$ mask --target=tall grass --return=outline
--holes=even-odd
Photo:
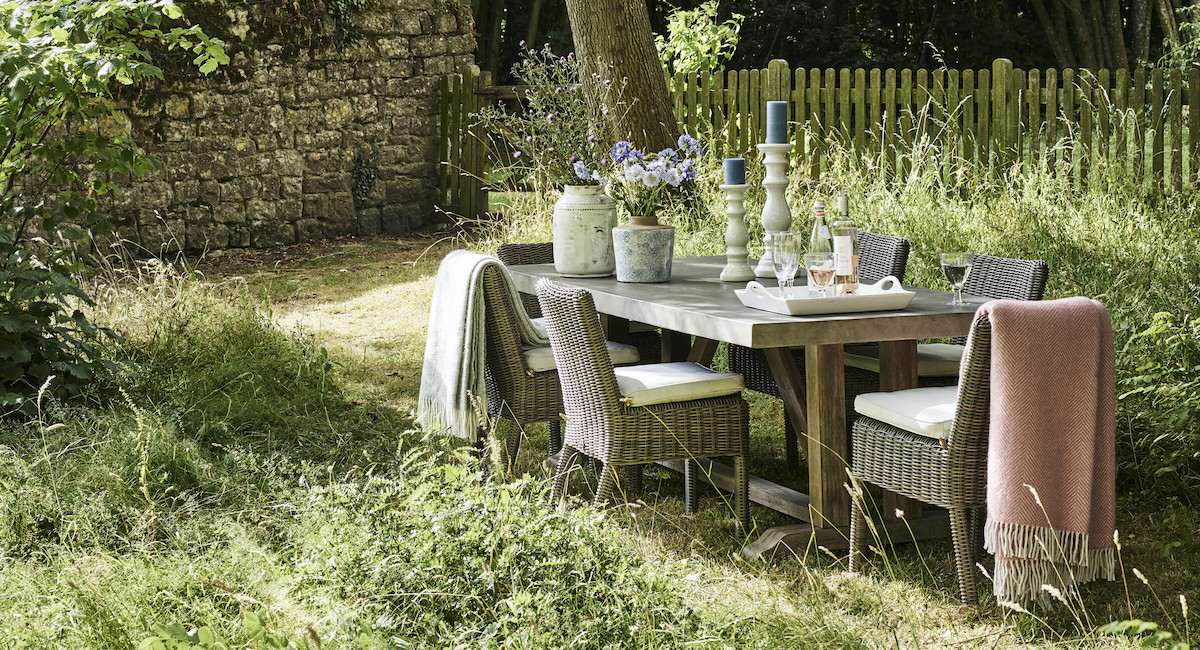
[[[1198,323],[1200,259],[1195,253],[1199,221],[1194,188],[1168,193],[1145,188],[1141,180],[1126,176],[1127,166],[1098,160],[1089,174],[1104,181],[1080,185],[1059,152],[1073,150],[1065,140],[1047,153],[1012,168],[965,160],[957,133],[940,133],[933,124],[932,136],[920,139],[902,157],[903,177],[883,168],[879,160],[859,160],[853,153],[834,144],[818,180],[808,176],[807,165],[792,164],[788,197],[794,229],[806,233],[811,224],[811,203],[845,189],[851,196],[851,211],[862,229],[906,237],[912,244],[907,283],[947,289],[937,262],[937,252],[962,249],[999,256],[1044,259],[1051,269],[1047,298],[1083,295],[1097,298],[1108,307],[1115,328],[1118,393],[1119,478],[1122,490],[1192,503],[1200,493],[1200,327]],[[724,201],[717,188],[722,170],[715,156],[706,156],[700,171],[697,195],[661,219],[677,227],[675,255],[707,255],[724,253]],[[496,242],[549,240],[552,201],[508,192],[496,201],[508,218],[493,225],[479,246],[486,250]],[[761,253],[762,164],[750,164],[746,202],[752,254]]]

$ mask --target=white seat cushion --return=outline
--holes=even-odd
[[[716,372],[699,364],[690,362],[673,362],[669,363],[638,365],[614,369],[619,389],[623,396],[622,401],[629,406],[645,406],[655,404],[712,398],[741,392],[744,387],[744,378],[741,374]]]
[[[965,347],[961,345],[938,343],[931,344],[918,344],[917,352],[918,376],[937,377],[958,376],[961,358]],[[845,365],[878,373],[879,367],[878,348],[874,346],[847,346],[845,350]]]
[[[949,436],[954,417],[958,390],[957,386],[915,388],[891,392],[864,393],[855,397],[854,408],[859,414],[890,424],[898,428],[935,439],[943,439]]]
[[[531,347],[527,346],[521,349],[526,365],[530,371],[539,372],[556,369],[556,363],[550,346]],[[610,341],[606,341],[610,359],[614,365],[636,363],[640,360],[638,352],[634,346]]]
[[[537,318],[532,318],[531,321],[535,329],[544,337],[548,337],[548,334],[545,319],[544,317],[539,317]]]

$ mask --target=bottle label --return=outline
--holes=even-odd
[[[833,245],[836,269],[835,274],[839,276],[848,276],[853,274],[853,257],[854,237],[848,236],[833,236]]]

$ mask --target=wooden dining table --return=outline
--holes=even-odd
[[[616,341],[627,337],[630,320],[662,328],[664,361],[690,360],[708,365],[720,341],[763,350],[782,396],[785,412],[797,432],[805,432],[808,467],[807,492],[752,476],[749,499],[807,523],[769,529],[745,547],[745,555],[753,557],[786,549],[793,554],[806,547],[845,548],[850,515],[850,497],[846,488],[849,441],[845,411],[844,344],[879,342],[881,391],[898,390],[917,386],[916,343],[918,339],[960,336],[969,332],[974,313],[986,300],[964,295],[965,306],[949,306],[950,292],[909,287],[916,295],[903,310],[791,316],[745,307],[733,292],[746,286],[741,282],[723,282],[718,278],[726,260],[723,256],[675,258],[670,282],[650,284],[617,282],[615,278],[568,278],[557,273],[552,264],[509,266],[517,290],[534,294],[536,282],[542,278],[591,291],[597,310],[606,316],[606,334]],[[922,512],[919,505],[888,494],[882,511],[905,510],[905,519],[885,522],[886,534],[896,540],[948,535],[948,525],[944,512]],[[708,460],[703,465],[709,481],[727,490],[733,486],[731,470]],[[789,349],[804,346],[806,369],[802,376]],[[766,286],[775,286],[774,280],[759,279]]]

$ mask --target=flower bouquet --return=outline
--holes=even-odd
[[[688,134],[682,134],[677,141],[677,149],[667,148],[655,153],[646,154],[626,141],[617,142],[610,150],[613,171],[608,192],[630,216],[654,215],[679,197],[684,187],[696,178],[698,162],[703,153],[703,148],[697,140]],[[577,176],[594,173],[590,168],[577,165]]]

